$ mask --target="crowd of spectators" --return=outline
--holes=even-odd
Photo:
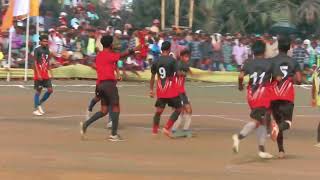
[[[160,21],[156,19],[151,23],[149,27],[142,29],[136,29],[133,25],[129,24],[119,25],[120,18],[114,10],[110,18],[109,23],[102,25],[98,23],[99,17],[95,10],[95,5],[89,4],[86,6],[79,5],[64,8],[59,17],[55,18],[52,11],[47,11],[40,18],[40,31],[48,33],[49,37],[49,47],[53,56],[50,63],[53,67],[59,67],[79,63],[90,66],[94,64],[96,53],[103,49],[99,39],[106,34],[110,34],[114,36],[113,50],[118,52],[122,52],[129,48],[140,46],[140,50],[128,58],[123,60],[118,63],[119,68],[132,71],[143,70],[149,67],[152,62],[157,60],[160,54],[161,45],[163,41],[168,40],[172,42],[171,52],[174,57],[179,58],[180,52],[184,49],[189,49],[191,53],[190,65],[195,68],[212,71],[237,71],[245,61],[252,59],[251,46],[255,39],[262,38],[266,43],[266,50],[265,57],[270,58],[275,57],[278,53],[278,46],[277,37],[268,34],[256,35],[226,34],[222,35],[218,33],[210,34],[200,30],[193,32],[188,29],[173,28],[170,30],[160,31]],[[315,40],[302,40],[291,37],[292,48],[287,54],[297,60],[306,71],[316,63],[320,53],[320,43]],[[12,41],[12,59],[11,67],[24,67],[25,37],[25,21],[15,23]],[[7,62],[9,41],[9,32],[2,32],[0,35],[0,61],[1,66],[6,66]],[[30,29],[30,51],[29,55],[32,59],[32,51],[36,45],[39,38],[36,32],[35,24],[33,22]]]

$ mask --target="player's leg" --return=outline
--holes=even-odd
[[[97,102],[98,103],[100,100],[101,99],[97,96],[95,96],[95,97],[91,99],[88,107],[88,111],[91,112],[92,112],[93,109]]]
[[[37,116],[39,116],[43,115],[39,110],[39,108],[38,108],[40,105],[40,97],[42,89],[41,81],[37,80],[35,80],[34,83],[35,94],[34,95],[34,109],[33,114]]]
[[[112,111],[112,105],[109,105],[108,109],[109,111],[108,121],[107,124],[107,128],[112,128],[112,119],[110,115]]]
[[[158,134],[158,131],[159,129],[161,116],[163,112],[166,105],[166,103],[164,99],[158,98],[155,104],[156,110],[156,111],[153,117],[153,123],[152,134],[154,135]]]
[[[181,124],[184,120],[184,117],[185,109],[183,106],[182,111],[180,115],[174,124],[172,128],[172,133],[175,133],[179,128]]]
[[[81,135],[84,135],[86,132],[88,127],[93,123],[99,119],[107,115],[108,111],[108,106],[104,104],[101,105],[101,110],[92,115],[88,120],[83,123],[81,123]]]
[[[182,106],[180,97],[179,96],[177,97],[168,99],[168,104],[169,106],[174,108],[174,110],[170,116],[166,124],[163,129],[163,133],[170,137],[172,136],[171,133],[172,126],[173,126],[175,122],[178,118],[182,111]]]
[[[53,92],[53,90],[51,80],[43,80],[43,87],[46,88],[47,88],[47,90],[42,97],[40,101],[39,110],[43,115],[45,113],[41,105],[48,100],[51,95]]]
[[[116,83],[111,82],[108,89],[108,95],[110,100],[110,104],[112,107],[112,111],[110,112],[110,116],[112,123],[112,131],[110,137],[109,135],[109,140],[114,142],[117,141],[121,141],[123,140],[118,133],[119,120],[120,112],[120,105],[118,89],[116,86]]]
[[[49,99],[49,98],[53,92],[53,90],[51,80],[44,80],[44,87],[48,89],[47,90],[42,97],[40,101],[40,105],[42,104]]]
[[[279,158],[284,158],[285,156],[284,144],[283,139],[284,139],[283,136],[283,131],[279,131],[279,133],[277,139],[277,144],[279,152]]]
[[[192,108],[191,103],[189,103],[185,105],[185,111],[184,115],[185,123],[183,129],[185,131],[189,131],[190,129],[190,127],[192,119],[191,120],[192,116]]]
[[[283,101],[279,107],[279,111],[281,112],[282,116],[282,121],[280,121],[279,126],[278,124],[279,128],[280,131],[284,131],[290,129],[292,125],[292,121],[294,106],[294,104],[288,101]]]
[[[261,116],[260,109],[256,108],[257,109],[252,109],[250,116],[252,120],[245,124],[240,132],[241,133],[235,134],[232,136],[233,142],[233,151],[238,154],[239,150],[240,141],[244,139],[254,130],[260,125],[259,121],[257,120],[261,118]]]
[[[94,122],[103,117],[107,115],[108,111],[109,101],[110,101],[107,95],[106,89],[106,84],[102,83],[104,84],[100,84],[98,88],[99,96],[100,99],[101,97],[101,107],[100,111],[99,111],[92,115],[89,119],[84,122],[80,122],[80,128],[81,126],[80,132],[82,136],[83,137],[86,132],[87,128]]]

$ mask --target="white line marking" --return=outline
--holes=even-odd
[[[192,117],[202,117],[215,118],[227,120],[231,121],[242,122],[246,122],[246,120],[235,118],[228,117],[225,115],[220,115],[202,114],[194,114],[196,115],[192,115]],[[46,116],[34,117],[34,119],[62,119],[67,118],[82,117],[86,117],[86,115],[62,115],[60,116]],[[124,117],[151,117],[155,114],[122,114],[119,116]],[[171,115],[169,114],[164,114],[163,117],[168,117]],[[0,119],[6,119],[6,117],[1,117]],[[19,119],[18,117],[17,119]]]
[[[311,89],[311,86],[309,85],[302,85],[298,86],[298,87],[309,90]]]

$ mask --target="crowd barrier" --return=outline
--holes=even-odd
[[[53,69],[52,68],[53,74],[55,79],[96,79],[96,71],[90,67],[79,64],[74,65],[65,66]],[[237,82],[237,77],[239,73],[237,72],[213,72],[205,71],[197,69],[192,69],[192,76],[188,76],[188,80],[195,81],[207,82],[220,83],[233,83]],[[7,79],[8,72],[10,75],[10,79],[20,79],[24,78],[25,73],[24,69],[18,69],[14,68],[10,69],[0,68],[0,79]],[[128,77],[126,80],[142,81],[146,81],[150,80],[150,70],[146,70],[138,73],[142,76],[139,78],[135,75],[127,71]],[[28,72],[28,79],[32,79],[33,75],[33,70],[29,69]]]

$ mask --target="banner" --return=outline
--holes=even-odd
[[[14,3],[15,5],[14,0],[10,0],[9,3],[8,9],[7,10],[3,18],[3,22],[1,28],[2,33],[4,31],[6,31],[12,26],[13,22],[13,17],[14,5]]]
[[[14,5],[13,17],[14,16],[24,16],[28,14],[30,9],[30,1],[28,0],[15,0]]]

